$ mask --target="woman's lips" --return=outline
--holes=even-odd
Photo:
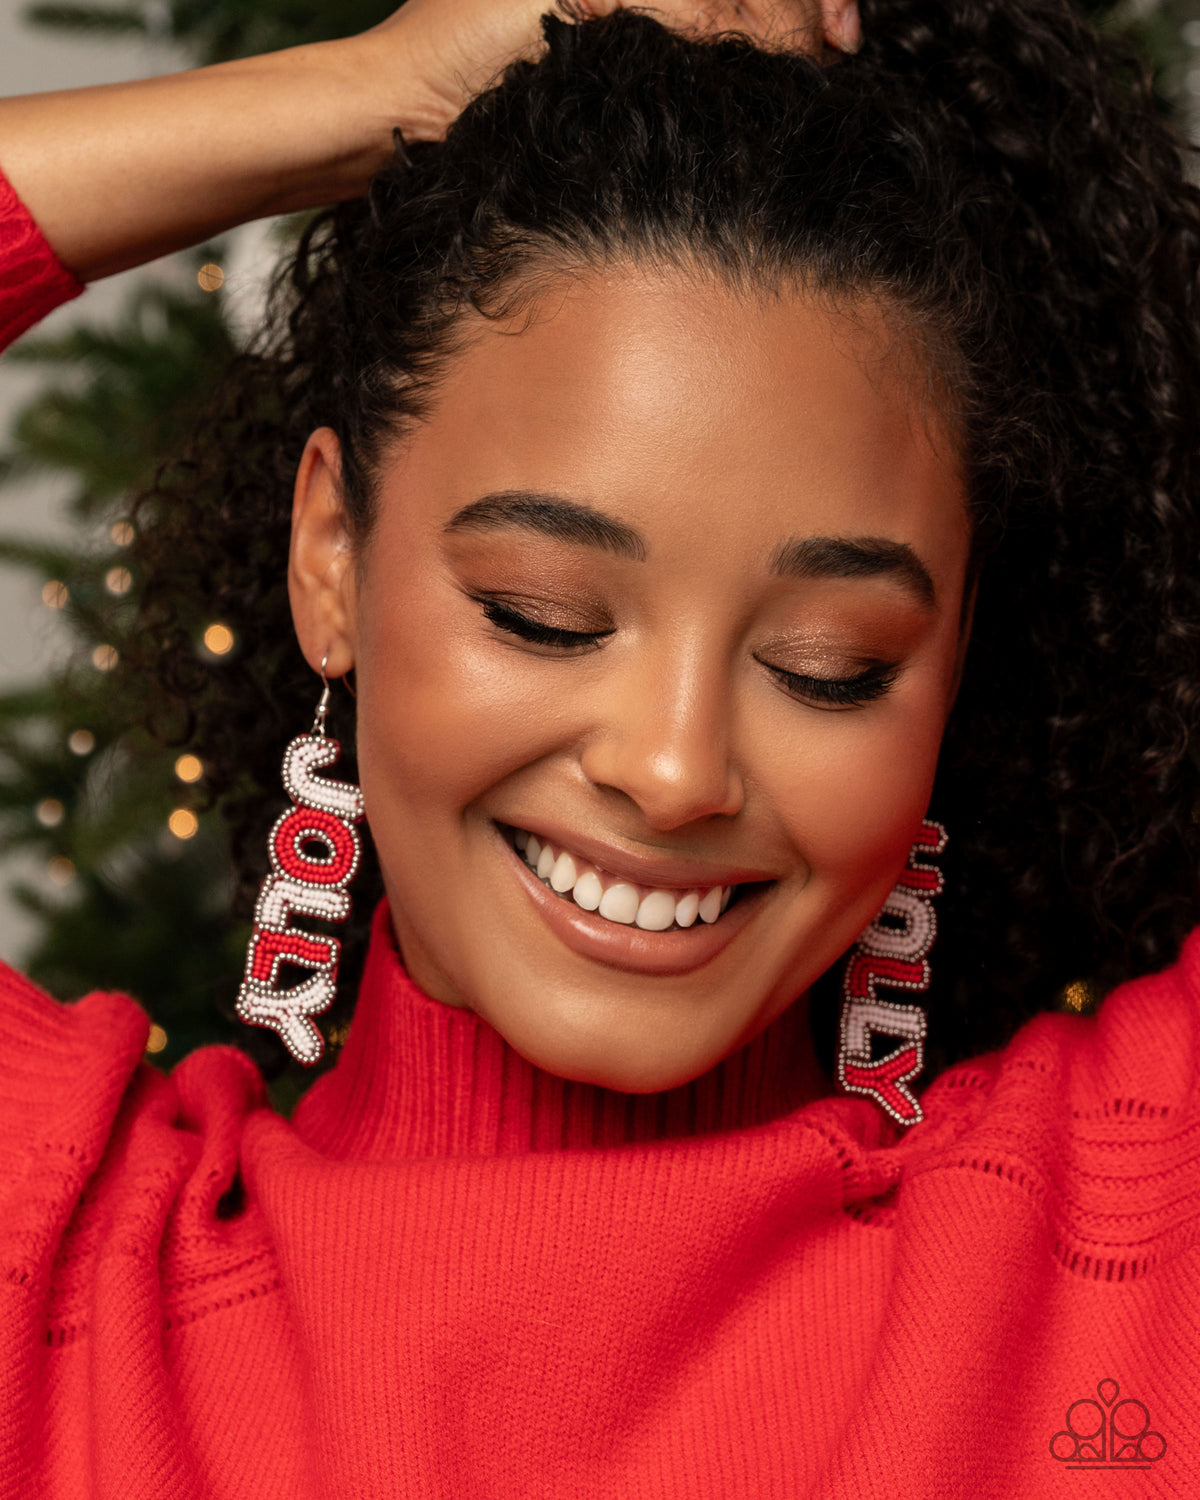
[[[715,923],[656,932],[613,922],[584,909],[548,888],[533,872],[497,826],[498,841],[509,866],[553,934],[569,948],[584,958],[623,970],[665,976],[688,973],[711,961],[741,933],[757,912],[771,884],[741,891]]]

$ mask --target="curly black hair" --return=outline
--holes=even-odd
[[[707,268],[739,287],[796,279],[822,296],[871,299],[893,310],[933,363],[953,413],[972,507],[979,592],[964,680],[944,741],[932,810],[952,832],[930,1014],[929,1072],[998,1044],[1077,979],[1097,992],[1170,961],[1197,915],[1200,838],[1200,528],[1195,507],[1200,355],[1196,313],[1200,202],[1139,64],[1058,0],[863,0],[865,45],[855,57],[818,59],[754,46],[741,36],[686,40],[638,11],[575,24],[544,17],[545,57],[516,64],[465,109],[442,142],[403,143],[365,197],[318,214],[280,274],[265,335],[235,366],[187,452],[136,505],[141,647],[127,658],[156,721],[197,750],[231,827],[243,911],[262,876],[283,744],[311,718],[315,683],[294,642],[284,582],[293,474],[308,433],[329,424],[342,441],[346,503],[363,542],[369,537],[380,446],[429,408],[467,308],[498,317],[536,293],[541,279],[612,259]],[[219,673],[197,662],[191,622],[215,611],[235,629],[242,653]],[[828,1058],[832,1026],[830,993],[814,1009],[814,1033]],[[340,697],[334,732],[351,739],[352,701]]]

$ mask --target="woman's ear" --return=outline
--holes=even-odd
[[[291,610],[299,643],[309,665],[317,672],[327,655],[326,673],[330,678],[343,676],[354,666],[356,581],[351,531],[342,496],[340,442],[332,429],[324,426],[310,434],[299,465],[294,488],[288,582]]]

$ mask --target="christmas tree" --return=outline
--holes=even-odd
[[[14,956],[34,981],[66,1000],[99,988],[132,994],[153,1017],[149,1060],[168,1066],[203,1042],[240,1040],[246,1030],[232,1015],[249,930],[230,916],[226,844],[221,819],[206,794],[204,766],[179,735],[153,736],[138,724],[142,704],[125,701],[120,689],[122,657],[142,584],[127,561],[134,534],[129,501],[149,486],[159,463],[180,449],[200,407],[239,350],[245,316],[227,292],[225,267],[249,229],[193,253],[190,289],[150,280],[133,293],[115,323],[100,329],[84,323],[63,337],[27,336],[4,357],[39,372],[42,390],[19,412],[0,464],[0,498],[36,476],[53,475],[70,483],[72,535],[65,544],[49,545],[0,532],[0,561],[35,573],[46,609],[59,612],[74,644],[67,664],[49,680],[0,694],[0,855],[26,851],[41,861],[58,893],[49,897],[26,882],[10,881],[9,896],[35,918],[36,936],[28,951]],[[384,0],[255,0],[186,0],[169,6],[35,5],[26,9],[28,24],[100,37],[137,33],[164,39],[199,65],[354,33],[382,20],[394,8]],[[199,614],[193,622],[197,672],[217,676],[237,658],[238,640],[222,619]],[[310,1076],[295,1068],[273,1081],[276,1102],[287,1106]]]
[[[213,1034],[221,1019],[212,1001],[237,963],[237,938],[228,919],[219,821],[202,808],[203,768],[195,757],[154,743],[144,730],[130,729],[137,716],[110,687],[133,613],[138,583],[124,559],[133,528],[120,514],[124,500],[147,484],[156,458],[182,437],[198,393],[219,377],[235,351],[216,300],[148,285],[137,292],[112,332],[83,326],[59,339],[24,340],[7,358],[37,367],[46,378],[46,389],[19,415],[2,474],[7,487],[45,470],[69,473],[76,489],[69,508],[78,534],[69,547],[0,538],[0,559],[37,571],[44,605],[65,615],[77,646],[66,668],[51,681],[0,696],[0,848],[37,850],[63,894],[56,901],[20,886],[15,897],[37,917],[41,936],[24,960],[28,972],[53,993],[72,998],[96,987],[121,989],[139,998],[160,1022],[151,1044],[172,1059]],[[197,622],[197,651],[217,669],[226,643],[217,622]]]

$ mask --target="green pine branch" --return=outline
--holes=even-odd
[[[134,34],[144,34],[149,30],[144,9],[139,6],[110,7],[93,5],[46,3],[28,5],[23,12],[23,19],[35,27],[103,37],[124,37]]]
[[[146,486],[157,458],[171,452],[207,393],[219,382],[236,349],[221,312],[219,298],[201,293],[186,294],[156,285],[142,288],[130,300],[119,323],[110,329],[80,326],[60,338],[26,339],[9,355],[13,361],[42,370],[48,379],[44,391],[20,412],[14,424],[12,450],[0,456],[0,482],[37,473],[72,474],[78,485],[72,508],[82,520],[110,510],[114,499]],[[196,258],[212,258],[211,246]]]

